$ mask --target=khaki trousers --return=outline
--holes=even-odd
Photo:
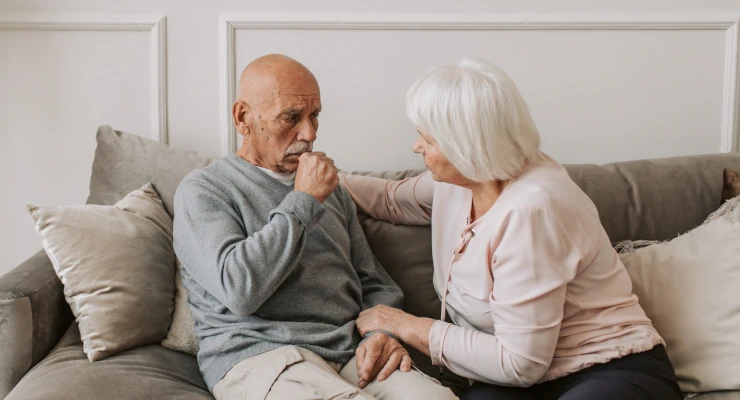
[[[213,388],[213,394],[216,400],[319,400],[328,399],[337,400],[346,399],[369,400],[407,400],[412,399],[435,400],[452,400],[457,398],[450,389],[442,386],[436,380],[413,369],[409,372],[396,371],[383,382],[373,381],[361,390],[357,385],[358,380],[356,362],[354,357],[344,366],[337,363],[327,362],[311,351],[295,346],[285,346],[242,361],[234,366]]]

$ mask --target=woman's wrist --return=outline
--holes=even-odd
[[[434,319],[412,316],[411,314],[404,325],[404,328],[400,334],[401,339],[406,343],[425,354],[429,355],[429,333],[435,321]]]

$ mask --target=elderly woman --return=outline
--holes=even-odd
[[[401,224],[432,225],[434,285],[442,303],[440,321],[417,317],[381,305],[361,313],[356,323],[361,334],[383,329],[430,356],[435,365],[442,365],[474,382],[462,399],[645,399],[670,400],[682,397],[662,340],[631,291],[631,281],[601,224],[596,207],[560,164],[539,150],[540,137],[526,105],[512,80],[502,71],[482,59],[467,58],[455,65],[433,69],[408,90],[407,111],[419,134],[412,151],[422,155],[428,171],[416,177],[399,181],[342,174],[341,184],[349,190],[359,209],[375,218]],[[360,380],[371,377],[361,370]],[[454,323],[445,322],[446,312]]]

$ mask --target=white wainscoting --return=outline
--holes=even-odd
[[[151,66],[150,70],[151,90],[151,122],[150,137],[154,140],[164,143],[168,143],[167,97],[167,55],[166,48],[167,40],[166,17],[157,15],[143,15],[139,16],[119,15],[80,15],[60,14],[43,16],[26,14],[0,16],[0,31],[19,30],[68,31],[141,31],[150,32],[150,48]]]

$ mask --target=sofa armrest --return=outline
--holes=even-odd
[[[58,278],[47,255],[41,251],[4,275],[0,276],[0,398],[4,398],[25,374],[30,369],[46,356],[61,337],[73,320],[71,310],[64,297],[62,283]]]

